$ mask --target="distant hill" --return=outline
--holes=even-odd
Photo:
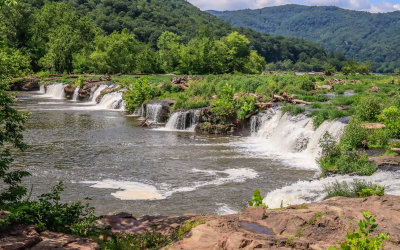
[[[376,14],[365,12],[347,10],[336,7],[324,7],[293,5],[283,5],[285,6],[270,7],[256,10],[222,11],[207,11],[210,13],[236,26],[250,28],[262,33],[287,36],[291,37],[302,38],[315,42],[323,46],[330,51],[341,51],[345,56],[353,58],[359,61],[372,61],[374,70],[380,72],[400,71],[400,11]]]
[[[237,28],[222,20],[208,13],[203,11],[184,0],[82,0],[78,1],[72,0],[63,0],[73,6],[78,14],[90,17],[95,21],[97,25],[107,33],[111,33],[115,30],[119,31],[126,28],[135,34],[136,38],[143,42],[155,44],[159,36],[166,30],[179,34],[187,41],[191,39],[195,36],[198,29],[205,26],[209,28],[217,38],[224,36],[234,31],[238,31],[248,37],[251,43],[251,47],[259,52],[259,54],[266,58],[266,62],[275,62],[289,59],[295,62],[299,60],[300,54],[307,55],[308,58],[316,58],[320,59],[327,56],[323,47],[303,39],[298,39],[273,36],[261,34],[250,29],[241,28]],[[45,0],[23,0],[35,4]]]

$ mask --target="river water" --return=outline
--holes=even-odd
[[[25,180],[26,185],[32,186],[33,196],[50,191],[51,187],[61,181],[65,183],[65,190],[62,195],[63,202],[81,201],[88,197],[91,205],[95,206],[97,215],[121,212],[132,212],[135,216],[148,215],[181,215],[185,213],[222,214],[232,213],[245,209],[254,189],[259,188],[266,204],[272,208],[288,205],[321,200],[325,198],[324,187],[337,181],[351,182],[355,177],[349,176],[339,176],[322,179],[315,179],[319,172],[316,162],[319,140],[326,131],[338,139],[346,125],[340,121],[327,121],[314,130],[310,117],[303,115],[291,116],[287,114],[282,115],[279,109],[265,112],[253,117],[251,123],[252,137],[230,137],[198,135],[190,128],[185,131],[176,131],[182,129],[176,115],[171,115],[171,120],[164,128],[156,129],[143,128],[139,126],[140,118],[127,115],[123,110],[123,105],[120,93],[111,93],[103,97],[98,105],[95,94],[89,102],[68,101],[63,97],[63,85],[56,84],[47,88],[46,96],[42,93],[20,93],[17,108],[22,111],[30,112],[30,117],[26,125],[25,142],[31,146],[26,152],[15,152],[15,167],[29,170],[33,175]],[[400,195],[400,172],[378,172],[369,177],[358,177],[386,187],[386,193]]]
[[[59,181],[64,181],[65,189],[62,195],[63,201],[79,201],[87,197],[91,198],[90,204],[95,206],[98,214],[114,213],[121,211],[131,212],[137,216],[149,214],[177,215],[190,212],[220,214],[238,211],[246,207],[254,189],[259,188],[265,193],[298,181],[313,178],[315,170],[299,169],[261,155],[251,153],[246,146],[242,146],[243,138],[207,136],[186,132],[172,132],[138,127],[139,121],[136,117],[127,116],[125,112],[102,110],[88,104],[58,99],[44,98],[36,93],[19,93],[18,110],[31,112],[24,134],[26,143],[30,145],[30,149],[22,153],[17,153],[15,165],[31,172],[33,177],[27,178],[26,183],[32,185],[34,194],[46,192]]]

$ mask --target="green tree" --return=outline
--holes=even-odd
[[[136,56],[139,52],[141,46],[139,42],[135,39],[134,35],[130,33],[125,29],[120,32],[114,32],[107,36],[100,36],[96,37],[95,42],[95,49],[90,56],[91,66],[90,65],[91,71],[98,73],[133,73],[136,68]]]
[[[137,56],[136,61],[136,67],[139,73],[154,73],[159,72],[159,69],[158,64],[156,58],[156,52],[148,45],[144,45]]]
[[[174,72],[177,68],[179,64],[179,51],[182,38],[176,34],[168,31],[166,31],[162,33],[157,42],[157,46],[159,50],[158,53],[158,58],[160,65],[161,69],[165,72],[169,73],[170,72]]]
[[[127,89],[125,97],[124,95],[124,99],[126,102],[126,108],[127,108],[129,112],[133,113],[135,109],[145,102],[146,101],[151,99],[152,97],[152,88],[149,84],[149,78],[145,77],[138,79],[131,84],[128,82],[124,83],[126,89]]]
[[[227,66],[229,72],[245,72],[245,67],[248,61],[250,55],[250,51],[248,47],[249,43],[250,43],[246,36],[242,35],[237,32],[234,32],[220,39],[225,44],[227,49],[223,55],[224,61],[226,62]]]
[[[230,85],[226,84],[218,94],[218,98],[214,101],[212,103],[213,109],[212,107],[211,112],[215,114],[218,120],[225,122],[234,115],[235,111],[234,103],[233,98],[235,92],[234,88]]]
[[[266,63],[264,58],[258,55],[257,51],[251,49],[248,63],[246,65],[246,72],[255,74],[260,73],[265,70]]]

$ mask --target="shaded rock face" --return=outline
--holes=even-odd
[[[86,82],[83,87],[79,89],[78,94],[78,98],[81,100],[88,100],[91,94],[91,90],[95,85],[96,87],[96,83],[92,82]]]
[[[209,124],[201,123],[196,126],[195,130],[197,133],[204,134],[226,135],[233,135],[235,132],[235,126],[232,124],[225,125],[219,124]]]
[[[250,208],[239,214],[220,216],[207,216],[201,217],[207,222],[193,229],[187,238],[177,242],[172,246],[168,246],[168,249],[249,249],[257,248],[272,249],[326,249],[344,240],[346,235],[349,230],[358,228],[358,223],[362,218],[361,211],[369,210],[372,215],[376,215],[377,228],[376,233],[384,232],[391,235],[390,241],[386,242],[385,249],[399,249],[400,237],[400,197],[394,196],[372,197],[355,199],[340,197],[333,198],[319,203],[313,203],[302,206],[293,206],[280,210],[264,210],[260,208]]]
[[[64,91],[67,97],[72,97],[74,93],[75,89],[72,85],[67,85],[64,89]]]
[[[98,244],[90,239],[87,239],[71,235],[64,234],[45,231],[39,234],[33,226],[17,225],[13,227],[0,234],[0,249],[8,250],[27,249],[38,250],[49,249],[88,249],[100,249]]]
[[[39,84],[40,82],[40,78],[36,77],[25,77],[27,78],[23,78],[13,79],[9,84],[10,90],[15,91],[38,91],[40,88]]]

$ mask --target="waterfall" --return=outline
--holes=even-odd
[[[100,92],[108,87],[107,85],[101,85],[97,87],[96,86],[91,89],[91,94],[89,98],[89,101],[93,104],[97,104],[97,100],[96,102],[97,97],[102,93]]]
[[[103,96],[103,97],[98,105],[99,109],[106,109],[123,110],[124,108],[124,102],[122,96],[122,92],[112,92]]]
[[[75,88],[74,93],[72,99],[72,101],[77,101],[79,93],[80,86],[79,88],[79,86]]]
[[[40,84],[40,88],[38,93],[43,94],[47,93],[46,92],[45,86],[42,84]]]
[[[65,94],[64,89],[66,85],[61,83],[53,83],[55,84],[47,85],[46,88],[46,92],[45,96],[50,97],[56,99],[63,99],[65,98]]]
[[[196,126],[199,122],[201,113],[201,109],[195,109],[193,110],[181,111],[175,112],[172,114],[165,127],[165,130],[170,130],[172,131],[177,130],[181,130],[194,131]]]
[[[146,112],[145,117],[147,120],[148,121],[152,123],[159,123],[161,117],[162,109],[163,108],[162,104],[156,103],[149,103],[147,104],[146,105]]]
[[[317,165],[316,160],[320,152],[319,142],[323,135],[328,132],[335,138],[339,140],[346,124],[336,120],[332,121],[326,121],[315,129],[311,118],[303,114],[293,116],[288,113],[282,114],[281,109],[271,109],[251,118],[250,127],[252,134],[250,138],[248,138],[246,146],[251,150],[265,155],[269,157],[281,159],[289,164],[297,167],[306,168],[317,170],[319,169]]]

